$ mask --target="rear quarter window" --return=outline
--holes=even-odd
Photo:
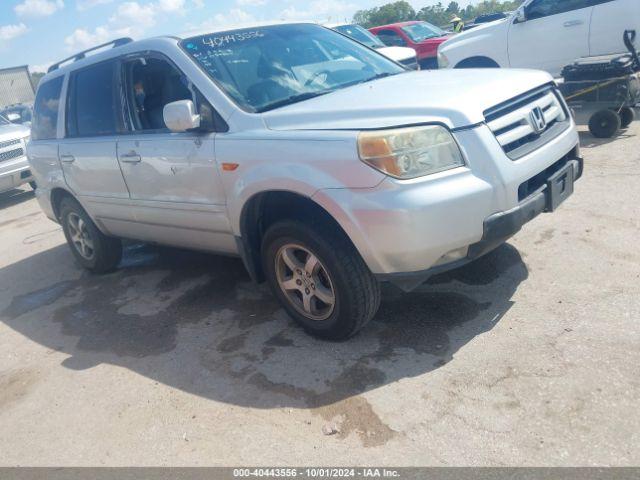
[[[63,77],[61,76],[41,84],[38,90],[35,101],[32,128],[31,126],[33,140],[46,140],[55,139],[57,136],[58,112],[59,112],[60,98],[63,82]]]

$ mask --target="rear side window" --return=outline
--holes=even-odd
[[[39,87],[35,101],[32,127],[31,128],[33,140],[46,140],[55,139],[57,135],[57,124],[61,91],[63,82],[63,75],[44,83]]]
[[[116,77],[116,62],[109,61],[97,64],[80,70],[72,75],[69,90],[69,99],[67,107],[67,135],[71,137],[85,137],[111,135],[118,133],[117,120],[117,115],[120,103],[116,95],[115,81]]]

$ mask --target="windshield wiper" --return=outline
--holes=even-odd
[[[267,111],[277,108],[295,103],[313,98],[330,93],[335,89],[328,89],[324,90],[315,92],[307,92],[290,96],[285,98],[268,104],[263,106],[256,110],[257,113],[261,113]]]

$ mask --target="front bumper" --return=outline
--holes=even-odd
[[[467,162],[466,166],[421,178],[403,181],[387,178],[374,189],[329,189],[317,191],[313,197],[340,225],[349,237],[372,273],[381,281],[392,282],[406,290],[411,290],[435,273],[456,267],[491,250],[515,233],[527,221],[548,208],[543,190],[548,177],[571,162],[577,168],[574,178],[579,178],[583,162],[579,159],[578,136],[572,125],[552,141],[516,161],[508,158],[487,125],[454,132]]]
[[[581,157],[575,157],[568,160],[561,170],[550,176],[549,180],[543,187],[527,198],[516,207],[510,210],[494,214],[485,219],[483,226],[483,235],[481,240],[469,245],[466,256],[456,261],[433,267],[422,271],[405,273],[379,274],[375,276],[379,281],[392,283],[405,291],[411,291],[434,275],[460,267],[490,252],[502,244],[520,230],[522,226],[544,212],[552,212],[558,207],[557,194],[553,196],[553,189],[558,188],[554,184],[556,177],[566,169],[570,169],[572,179],[570,191],[560,193],[561,200],[566,199],[573,192],[572,187],[574,182],[582,176],[585,163]]]
[[[0,192],[3,192],[11,190],[34,180],[26,157],[22,157],[14,161],[8,162],[3,162],[0,166]]]

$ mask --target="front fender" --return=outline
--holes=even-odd
[[[439,51],[445,55],[449,61],[449,68],[455,67],[459,62],[472,57],[486,57],[496,62],[499,66],[504,68],[509,66],[508,55],[508,34],[509,26],[506,20],[497,24],[492,23],[463,32],[453,37],[440,45]]]
[[[311,131],[279,132],[271,131],[268,139],[236,134],[227,136],[219,135],[216,141],[216,160],[221,164],[229,163],[238,165],[234,170],[220,170],[227,201],[228,214],[234,235],[241,235],[240,223],[243,208],[252,197],[260,193],[272,191],[287,191],[310,198],[320,189],[343,188],[370,188],[376,186],[385,178],[383,174],[362,163],[357,156],[356,133],[351,131],[337,132],[315,132]]]

